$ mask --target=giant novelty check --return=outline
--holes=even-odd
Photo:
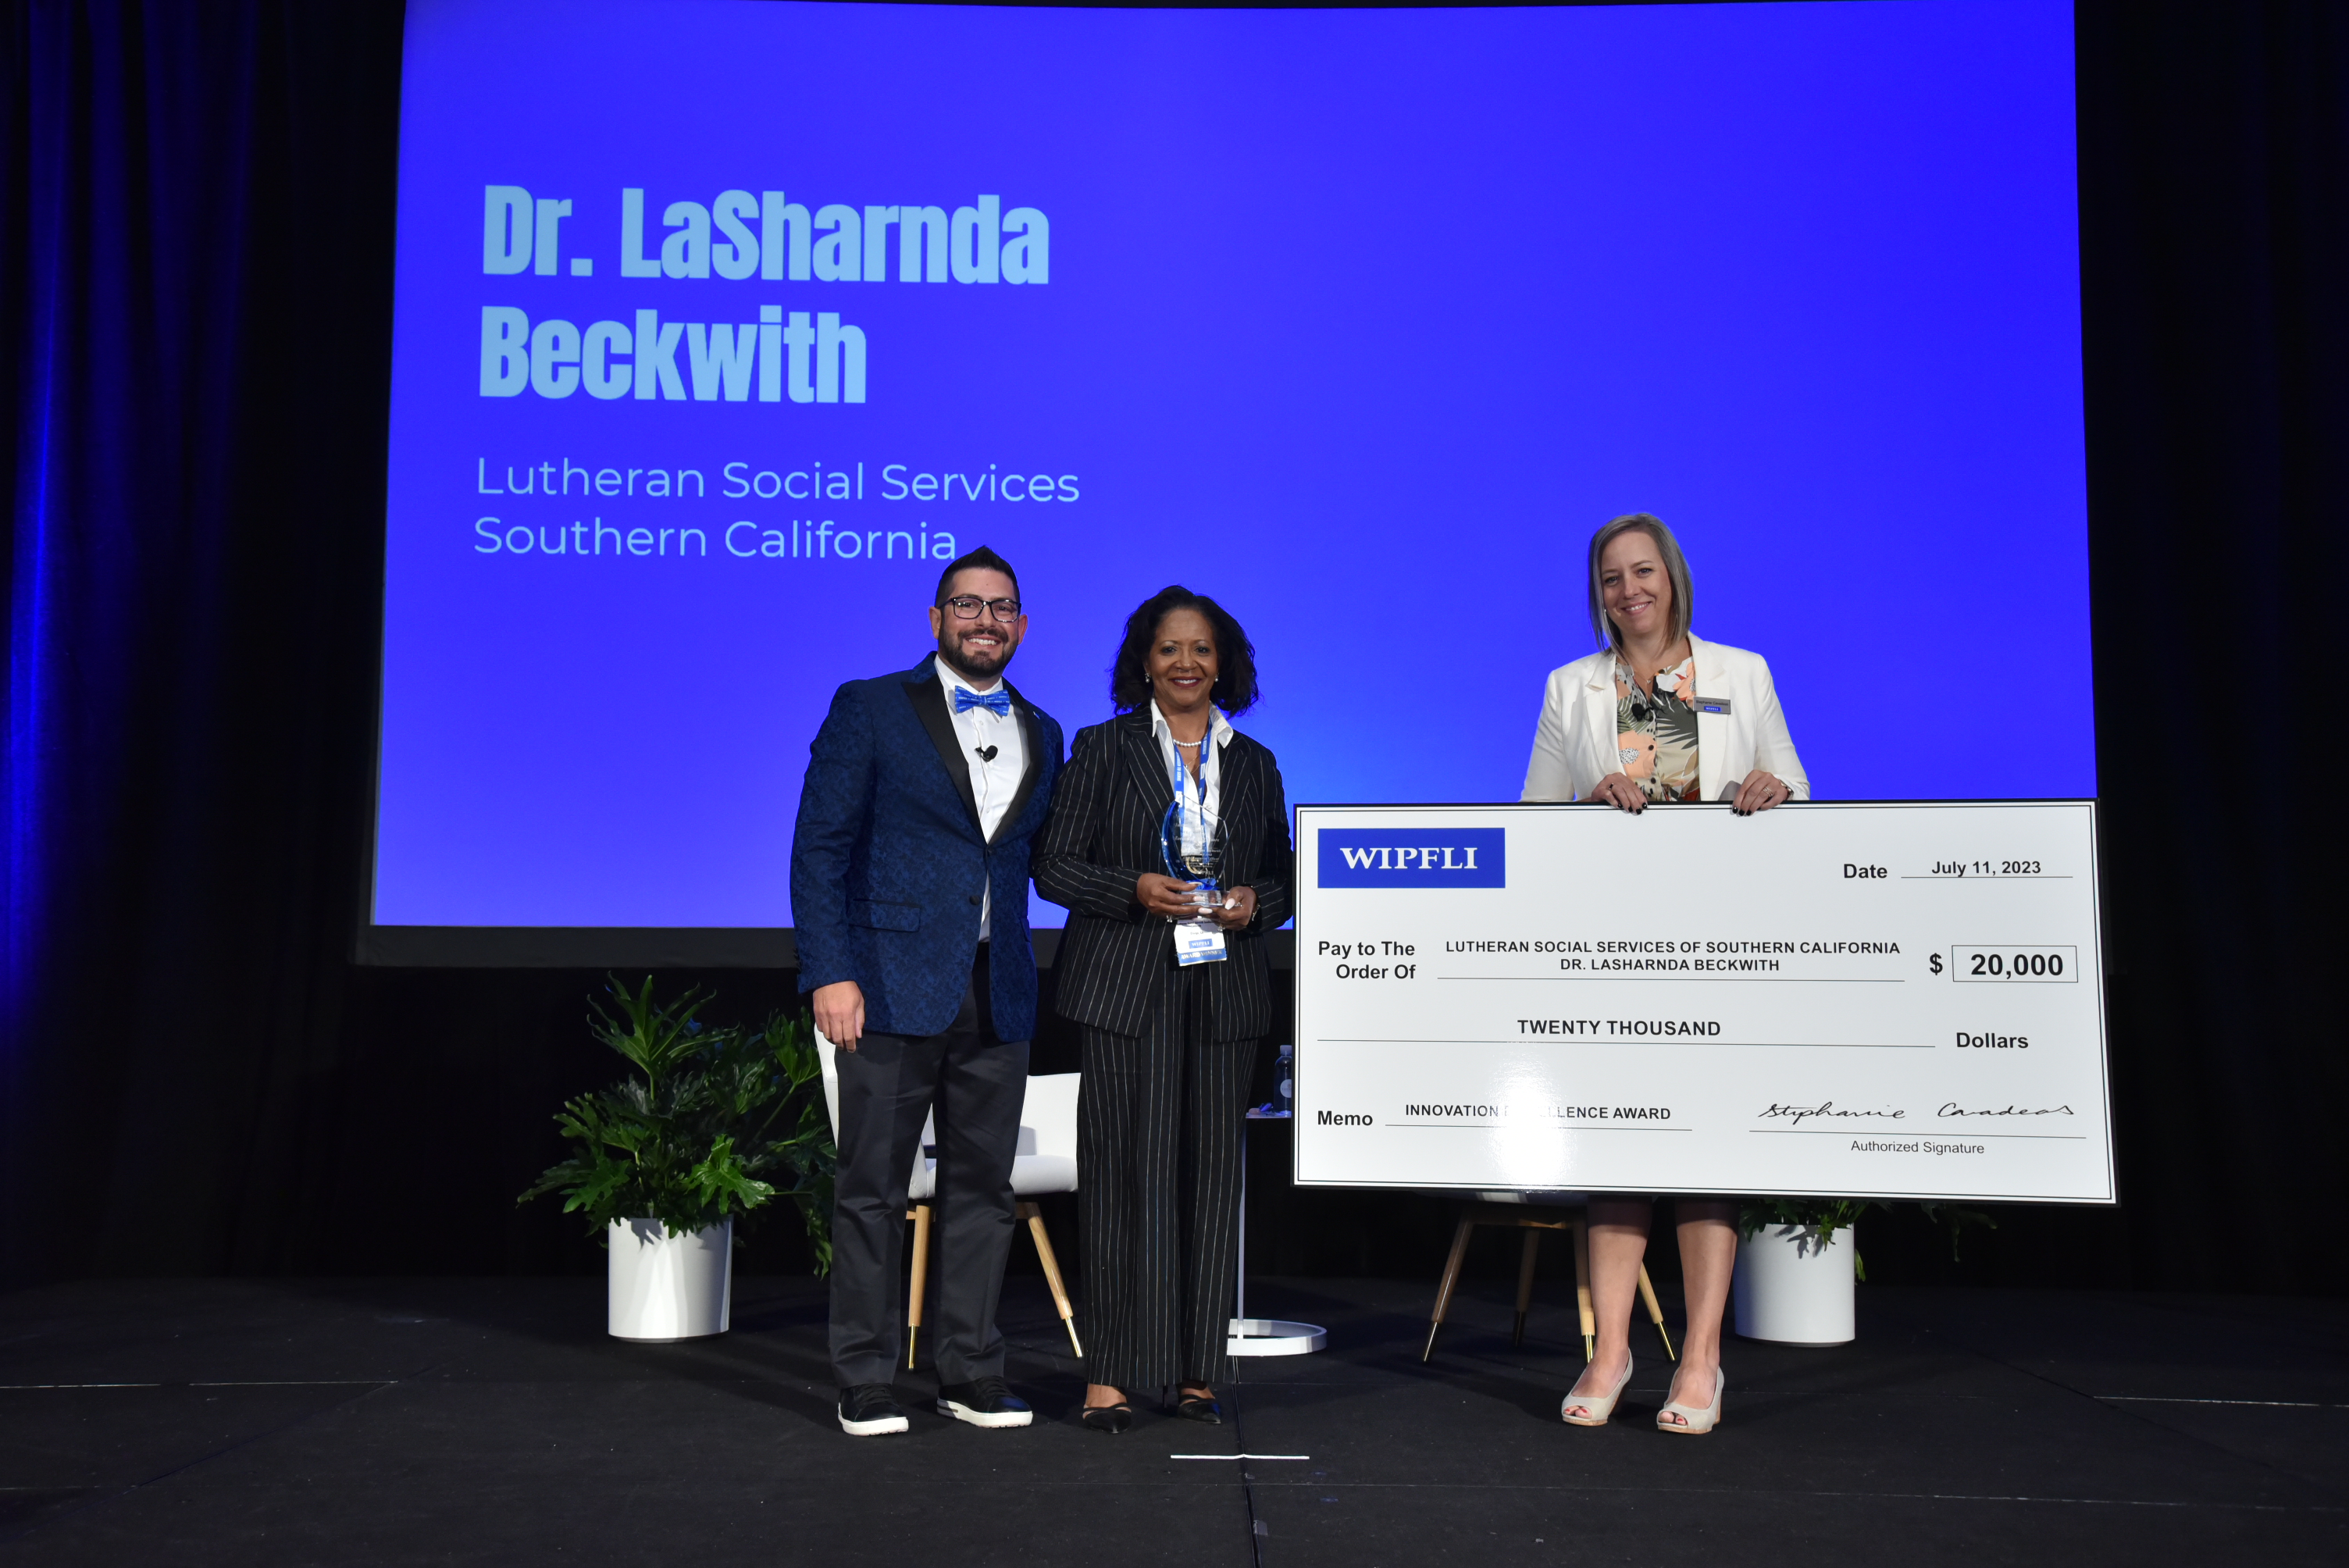
[[[1600,806],[1300,807],[1298,810],[1296,1178],[1302,1184],[2114,1202],[2099,951],[2094,802],[1796,803],[1747,818],[1705,803],[1629,814]]]

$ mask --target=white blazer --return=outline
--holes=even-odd
[[[1703,641],[1691,634],[1698,725],[1701,798],[1709,801],[1731,799],[1747,774],[1758,768],[1787,783],[1794,799],[1810,799],[1809,786],[1790,738],[1766,662],[1754,653]],[[1526,801],[1564,801],[1586,799],[1600,779],[1620,769],[1613,651],[1602,649],[1551,673],[1520,799]]]

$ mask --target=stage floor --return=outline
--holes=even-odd
[[[1147,1414],[1117,1439],[1076,1426],[1081,1380],[1038,1280],[1014,1278],[1004,1311],[1015,1385],[1039,1409],[1036,1429],[988,1433],[941,1419],[910,1398],[910,1436],[857,1441],[836,1430],[823,1348],[823,1297],[812,1281],[742,1280],[730,1336],[674,1346],[627,1346],[603,1336],[600,1280],[89,1283],[0,1296],[0,1556],[30,1563],[758,1563],[1338,1565],[1642,1563],[2349,1563],[2349,1302],[1861,1287],[1859,1343],[1825,1351],[1730,1342],[1724,1426],[1701,1440],[1652,1429],[1668,1374],[1651,1332],[1634,1326],[1639,1371],[1615,1426],[1568,1429],[1556,1413],[1581,1357],[1568,1297],[1545,1284],[1523,1349],[1510,1348],[1508,1286],[1470,1281],[1432,1366],[1418,1362],[1433,1282],[1257,1282],[1250,1310],[1326,1324],[1330,1352],[1242,1365],[1226,1398],[1238,1421],[1216,1429]],[[926,1367],[899,1387],[925,1399],[935,1387]]]

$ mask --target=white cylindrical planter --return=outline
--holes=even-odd
[[[1795,1345],[1826,1346],[1848,1344],[1856,1338],[1855,1286],[1856,1229],[1839,1228],[1825,1244],[1807,1228],[1793,1225],[1770,1225],[1741,1243],[1733,1281],[1735,1332],[1747,1338]]]
[[[615,1220],[607,1229],[608,1334],[634,1340],[667,1341],[720,1334],[729,1330],[730,1315],[731,1219],[683,1236],[671,1234],[657,1219]]]

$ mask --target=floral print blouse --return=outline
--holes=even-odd
[[[1618,659],[1613,676],[1618,698],[1619,764],[1621,771],[1640,788],[1647,800],[1655,802],[1693,800],[1701,799],[1698,749],[1698,717],[1693,703],[1693,655],[1675,668],[1658,674],[1653,696],[1640,687],[1630,668]]]

